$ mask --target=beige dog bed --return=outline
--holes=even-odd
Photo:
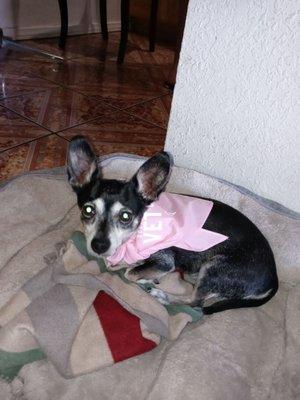
[[[220,180],[196,172],[175,167],[168,187],[171,191],[214,198],[229,204],[243,212],[258,226],[268,239],[274,251],[281,283],[278,293],[270,302],[260,308],[232,310],[210,316],[187,328],[175,342],[163,341],[160,346],[150,352],[93,373],[73,379],[63,379],[47,361],[40,361],[24,366],[11,384],[0,379],[0,399],[53,400],[105,399],[140,400],[144,399],[167,400],[195,399],[200,400],[249,400],[286,400],[300,398],[300,277],[299,244],[300,224],[299,215],[280,206]],[[0,189],[1,214],[0,219],[0,307],[4,305],[20,288],[27,281],[45,266],[43,256],[52,252],[55,243],[67,239],[80,223],[74,195],[69,187],[63,168],[23,175],[4,184]],[[101,159],[105,177],[129,178],[145,159],[121,155]]]

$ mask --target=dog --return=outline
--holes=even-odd
[[[151,289],[151,294],[163,303],[180,303],[189,304],[193,307],[201,307],[204,314],[209,314],[235,308],[259,306],[265,303],[274,296],[278,288],[278,280],[273,252],[267,240],[255,225],[244,214],[219,201],[213,200],[213,207],[203,226],[204,229],[219,233],[228,237],[228,239],[204,251],[192,251],[177,247],[169,247],[156,252],[129,270],[128,274],[136,281],[151,280],[158,283],[160,278],[166,274],[178,269],[185,273],[197,275],[197,279],[192,295],[184,296],[167,294],[157,288]],[[145,212],[164,190],[168,182],[172,167],[172,157],[166,152],[162,151],[150,158],[143,164],[129,181],[104,179],[98,166],[96,156],[89,143],[80,135],[71,140],[68,151],[68,160],[67,171],[69,183],[77,195],[77,201],[81,214],[87,245],[88,252],[94,257],[109,257],[137,231]]]

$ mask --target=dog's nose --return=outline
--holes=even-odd
[[[93,239],[91,243],[91,246],[92,250],[98,254],[101,254],[106,252],[109,248],[110,244],[108,240],[104,239],[105,240]]]

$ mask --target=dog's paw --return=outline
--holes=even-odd
[[[154,284],[153,279],[138,278],[136,282],[139,284],[144,285],[149,284],[153,284],[153,282]]]
[[[166,305],[170,304],[169,299],[166,293],[163,291],[159,289],[153,288],[150,289],[149,294],[157,300],[162,304]]]
[[[132,269],[127,269],[124,276],[126,276],[124,277],[130,281],[134,282],[138,282],[140,278],[141,279],[142,279],[141,276],[134,271],[134,268],[130,268]]]
[[[139,283],[154,283],[158,280],[150,276],[146,276],[148,275],[146,271],[140,271],[136,268],[130,268],[125,272],[125,276],[128,280]]]

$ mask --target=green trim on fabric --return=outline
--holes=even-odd
[[[107,272],[112,274],[116,274],[124,281],[130,284],[134,283],[125,278],[125,268],[121,269],[114,272],[108,270],[103,260],[90,256],[87,251],[86,244],[86,240],[84,235],[81,231],[77,231],[72,234],[71,239],[79,252],[83,255],[89,260],[95,260],[99,266],[100,272]],[[197,322],[203,317],[203,313],[201,308],[194,308],[190,306],[182,304],[172,304],[170,305],[164,305],[169,315],[175,315],[179,313],[186,313],[192,317],[192,322]],[[156,286],[150,283],[138,284],[143,290],[148,292],[152,287]]]
[[[72,234],[71,239],[79,252],[83,255],[90,261],[92,260],[97,262],[98,266],[99,266],[100,272],[106,272],[108,271],[106,266],[103,260],[92,256],[88,254],[87,248],[86,245],[86,241],[85,237],[83,233],[79,231],[76,231]]]
[[[165,309],[166,308],[169,315],[175,315],[179,313],[184,313],[190,315],[192,318],[192,322],[196,322],[200,320],[203,316],[203,312],[202,312],[201,308],[194,308],[190,306],[182,304],[168,304],[170,305],[165,305]]]
[[[41,360],[46,358],[46,357],[42,350],[38,348],[32,349],[27,351],[21,352],[7,352],[3,350],[0,350],[0,377],[4,379],[9,381],[13,380],[15,376],[19,373],[20,369],[26,364],[36,361]]]

